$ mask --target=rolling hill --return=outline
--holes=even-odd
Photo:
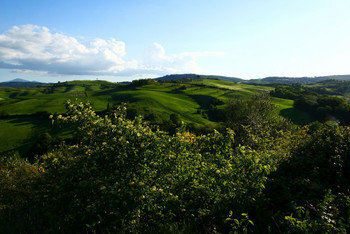
[[[241,78],[222,76],[211,75],[189,74],[174,74],[156,78],[154,80],[167,81],[183,79],[190,79],[194,80],[199,79],[211,79],[227,81],[232,82],[238,82],[251,84],[264,83],[283,83],[290,84],[294,83],[307,84],[311,84],[321,82],[328,80],[350,81],[350,75],[335,75],[327,76],[305,77],[279,77],[277,76],[261,78],[253,79],[246,80]]]
[[[268,77],[260,79],[252,79],[248,81],[251,82],[257,82],[276,83],[294,83],[307,84],[311,84],[320,82],[328,80],[337,80],[350,81],[350,75],[334,75],[330,76],[326,76],[308,77]]]
[[[269,92],[273,87],[230,82],[211,79],[196,79],[189,82],[160,82],[149,80],[146,84],[138,86],[132,84],[118,84],[105,81],[76,81],[64,82],[36,87],[0,87],[0,127],[7,130],[0,132],[0,154],[19,151],[25,152],[33,141],[33,137],[41,132],[50,132],[54,134],[57,130],[53,131],[49,119],[39,119],[44,114],[62,114],[66,112],[64,102],[69,99],[85,102],[89,101],[97,112],[104,112],[107,108],[126,102],[130,109],[137,110],[138,114],[164,120],[169,120],[171,114],[175,114],[184,122],[198,125],[217,124],[217,120],[210,117],[210,109],[213,105],[219,110],[223,108],[229,98],[246,98],[252,95],[263,92]],[[293,101],[279,98],[272,98],[272,102],[276,104],[281,115],[289,118],[296,122],[308,121],[309,116],[293,108]]]

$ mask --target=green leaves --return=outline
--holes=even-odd
[[[175,222],[181,225],[192,223],[200,229],[212,224],[218,225],[225,220],[224,214],[233,207],[238,211],[246,211],[246,205],[251,203],[260,192],[269,172],[269,161],[248,147],[234,147],[234,133],[228,129],[223,134],[216,131],[212,134],[197,136],[183,129],[172,136],[158,130],[153,131],[140,117],[130,120],[126,120],[126,108],[122,106],[109,116],[100,117],[95,114],[88,104],[67,102],[69,116],[60,116],[59,121],[67,122],[78,126],[77,135],[79,140],[76,145],[66,146],[41,158],[47,176],[39,184],[47,189],[55,199],[50,201],[50,206],[40,207],[48,213],[60,206],[66,207],[57,217],[62,220],[56,228],[73,230],[89,226],[91,230],[97,229],[101,222],[107,231],[117,223],[123,231],[142,230],[156,230],[172,226]],[[85,211],[83,217],[79,211],[84,207],[95,207]],[[114,220],[113,225],[107,220]],[[63,220],[69,220],[66,225]],[[121,203],[122,207],[115,205]],[[71,193],[71,198],[66,196]]]
[[[248,145],[238,145],[233,130],[228,129],[210,134],[198,136],[183,129],[172,136],[162,131],[154,130],[139,116],[132,120],[126,119],[126,107],[122,106],[108,116],[100,117],[91,108],[89,104],[67,102],[68,115],[58,117],[57,121],[69,123],[76,131],[76,142],[64,145],[43,156],[34,164],[17,160],[0,163],[0,224],[6,225],[16,231],[79,232],[165,232],[171,230],[175,232],[202,232],[243,233],[268,230],[276,225],[283,230],[316,230],[312,219],[312,208],[316,209],[320,218],[315,224],[321,224],[325,219],[327,227],[340,220],[345,223],[345,219],[338,218],[349,203],[347,191],[342,188],[349,182],[344,179],[347,175],[350,129],[335,126],[316,131],[312,137],[306,135],[306,130],[297,132],[300,139],[295,140],[290,132],[283,129],[276,130],[275,125],[259,126],[259,128],[268,131],[261,134],[255,134],[246,129],[252,139],[256,139],[261,146],[254,148]],[[314,198],[323,191],[321,186],[332,186],[331,191],[321,198]],[[334,186],[330,183],[334,178],[338,183]],[[310,208],[307,202],[317,205]],[[291,153],[292,142],[296,144]],[[280,204],[275,211],[275,204]],[[310,194],[303,192],[313,190]],[[303,204],[298,203],[302,201],[308,201]],[[271,216],[277,219],[271,221]]]

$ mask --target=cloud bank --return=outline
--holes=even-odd
[[[197,58],[201,56],[216,55],[223,54],[219,52],[186,52],[178,54],[167,55],[163,47],[157,43],[153,43],[144,53],[141,59],[126,60],[124,57],[126,53],[125,46],[125,42],[119,41],[113,38],[106,40],[98,38],[90,41],[80,41],[76,38],[59,33],[51,32],[48,28],[35,25],[23,25],[21,26],[15,26],[8,30],[0,34],[0,68],[11,69],[15,72],[31,72],[39,74],[80,75],[97,75],[120,76],[151,75],[159,75],[171,73],[199,72],[203,70],[197,65]]]

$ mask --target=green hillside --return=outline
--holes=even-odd
[[[7,117],[0,120],[1,129],[0,136],[0,152],[20,151],[31,142],[31,134],[36,131],[51,132],[52,127],[49,121],[37,118],[38,113],[42,112],[62,114],[66,112],[64,104],[68,99],[91,103],[94,109],[99,112],[107,110],[107,106],[113,107],[125,101],[130,107],[138,109],[142,114],[152,113],[162,119],[169,119],[170,114],[177,114],[183,122],[198,124],[214,124],[218,121],[209,118],[207,112],[214,104],[216,109],[222,109],[229,98],[245,98],[258,93],[272,91],[272,87],[229,82],[218,80],[203,79],[205,80],[194,80],[190,82],[159,82],[150,80],[144,84],[139,86],[112,83],[104,81],[73,81],[32,88],[16,88],[0,87],[0,115]],[[282,116],[293,119],[296,123],[308,121],[308,115],[293,108],[293,101],[288,99],[272,98],[272,102],[277,105],[277,109]]]
[[[65,109],[63,103],[68,99],[77,99],[83,101],[90,101],[97,112],[106,109],[107,103],[118,104],[123,101],[140,104],[145,106],[154,105],[151,107],[157,111],[169,113],[168,111],[180,114],[185,119],[192,119],[187,112],[201,107],[192,95],[203,95],[215,97],[223,101],[233,97],[243,97],[260,92],[266,92],[272,90],[272,87],[248,85],[217,80],[198,80],[184,84],[168,83],[161,83],[155,82],[151,84],[136,88],[125,85],[116,85],[112,83],[102,83],[102,81],[75,81],[52,85],[47,87],[27,88],[0,88],[0,98],[2,98],[0,105],[0,112],[6,112],[12,115],[26,115],[33,114],[39,111],[47,111],[51,113],[64,113]],[[178,90],[180,86],[187,88],[184,90]]]

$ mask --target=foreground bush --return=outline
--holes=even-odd
[[[50,231],[151,231],[171,230],[178,231],[216,231],[225,232],[231,229],[241,230],[253,228],[253,223],[249,218],[249,210],[263,189],[268,175],[274,168],[273,157],[244,147],[233,147],[234,140],[233,133],[229,130],[222,134],[217,132],[210,135],[196,136],[187,132],[179,132],[173,137],[162,131],[154,131],[139,117],[129,121],[125,117],[126,107],[121,107],[111,116],[99,117],[94,113],[89,105],[67,103],[68,113],[66,117],[59,116],[57,122],[68,122],[77,127],[77,144],[70,146],[65,145],[56,150],[41,157],[35,165],[26,165],[34,172],[29,177],[34,180],[24,182],[16,177],[16,171],[22,171],[21,167],[12,172],[8,167],[1,171],[10,175],[6,178],[2,178],[0,184],[10,183],[25,187],[31,195],[29,200],[27,194],[16,194],[23,203],[19,208],[10,206],[12,202],[5,199],[11,192],[7,190],[1,190],[1,204],[5,205],[0,212],[27,212],[20,220],[7,215],[1,216],[2,225],[6,225],[11,228],[29,231],[43,230]]]

